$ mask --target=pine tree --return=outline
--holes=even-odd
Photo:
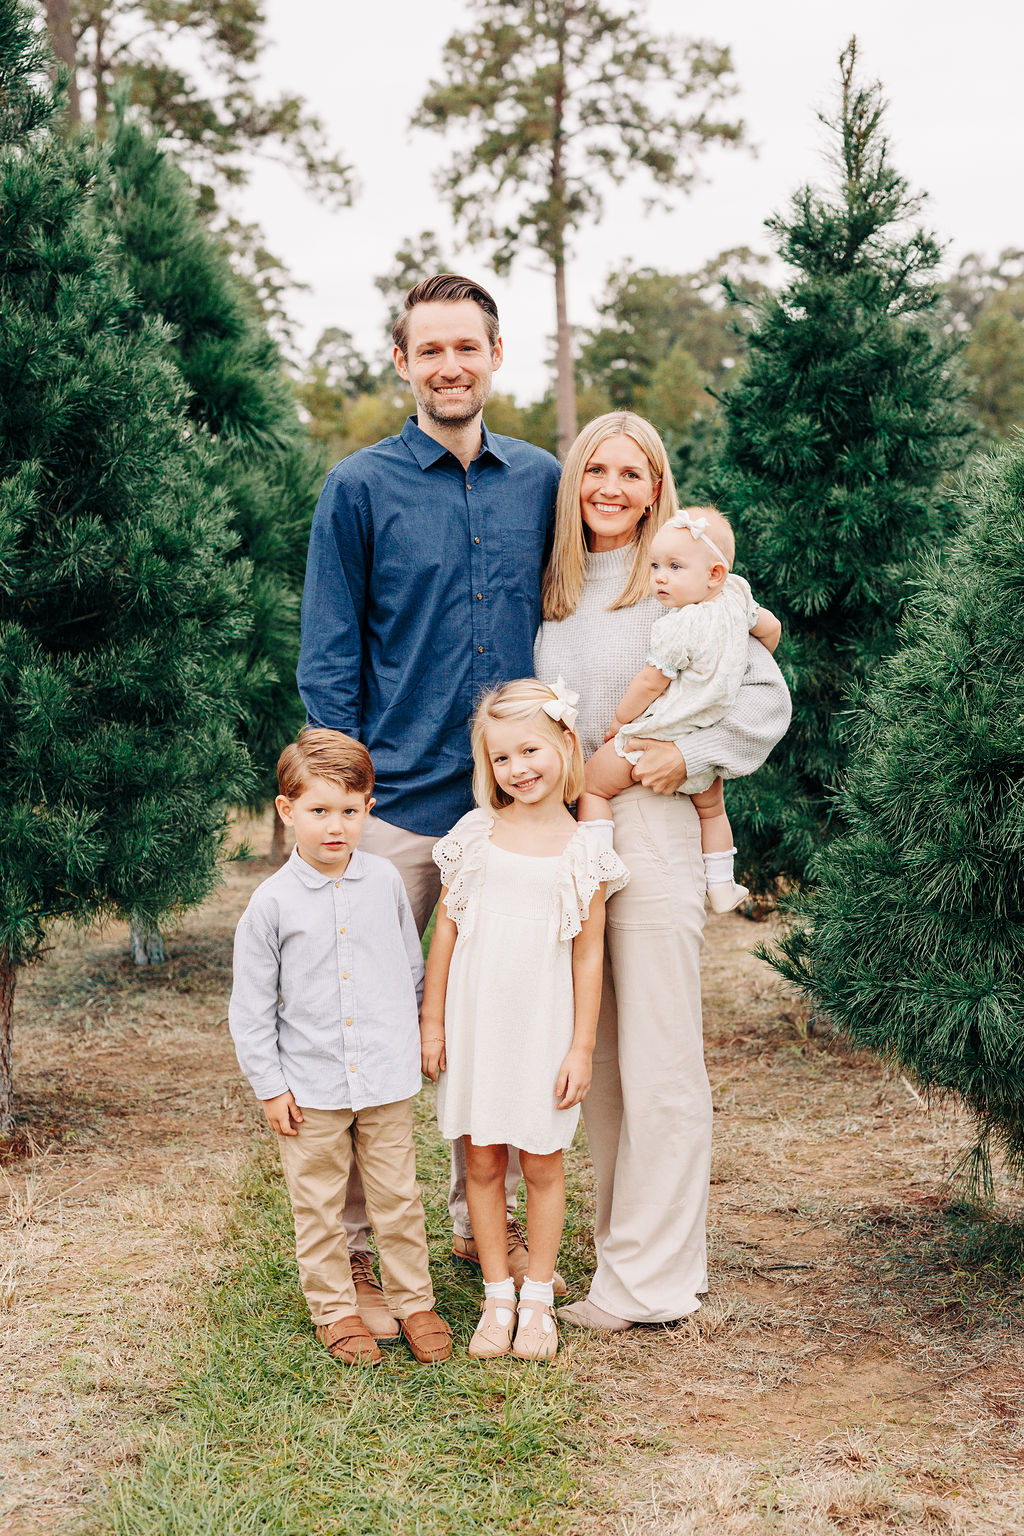
[[[147,133],[121,116],[109,143],[111,178],[94,200],[98,218],[111,223],[123,248],[126,275],[146,314],[168,322],[172,356],[190,391],[188,407],[191,420],[210,440],[214,476],[229,505],[237,540],[236,553],[253,567],[249,599],[254,621],[243,642],[241,657],[245,684],[240,717],[241,734],[257,772],[249,807],[259,811],[276,792],[275,764],[280,751],[301,726],[304,717],[295,682],[299,640],[299,611],[310,525],[320,478],[320,463],[299,420],[295,400],[276,347],[233,272],[226,251],[204,225],[187,179]]]
[[[247,621],[248,568],[226,561],[234,539],[225,507],[183,409],[183,388],[160,323],[144,318],[85,212],[104,165],[94,151],[48,138],[0,151],[0,774],[5,787],[0,823],[0,1135],[13,1129],[10,1053],[13,998],[18,969],[39,955],[48,922],[136,911],[150,924],[203,898],[215,880],[227,803],[246,794],[247,759],[235,732],[235,650]],[[21,8],[0,0],[0,18],[18,14],[28,36],[32,18]]]
[[[841,56],[841,108],[835,121],[824,119],[837,140],[838,193],[833,199],[808,187],[797,193],[789,216],[768,221],[782,256],[794,271],[784,289],[759,304],[744,373],[724,401],[725,428],[710,490],[736,527],[739,568],[749,575],[756,595],[783,619],[784,640],[778,656],[793,690],[794,712],[791,730],[758,774],[730,786],[729,805],[746,882],[757,894],[806,879],[813,852],[833,829],[832,795],[847,761],[845,702],[849,691],[891,648],[913,564],[951,521],[948,474],[964,462],[972,434],[956,354],[958,341],[943,333],[937,272],[941,250],[932,236],[913,226],[922,202],[890,165],[880,85],[860,86],[855,79],[856,45],[852,40]]]
[[[848,830],[824,848],[815,865],[818,885],[798,902],[799,921],[773,960],[851,1040],[915,1075],[927,1088],[959,1095],[976,1118],[979,1136],[961,1166],[975,1185],[990,1189],[990,1150],[999,1146],[1017,1180],[1024,1180],[1024,632],[1024,435],[1012,447],[974,471],[966,492],[973,509],[941,562],[931,561],[910,608],[898,651],[879,666],[855,721],[851,771],[839,805]]]
[[[443,133],[466,132],[439,186],[471,242],[493,243],[495,269],[504,271],[523,248],[534,248],[550,267],[554,283],[558,446],[563,457],[576,434],[576,403],[567,297],[567,268],[573,234],[600,215],[604,189],[642,171],[656,187],[655,200],[693,185],[697,153],[710,143],[735,144],[742,140],[742,124],[711,115],[734,92],[728,48],[649,33],[638,7],[613,8],[599,0],[470,0],[471,27],[453,34],[443,49],[443,78],[431,82],[414,118],[414,125]]]

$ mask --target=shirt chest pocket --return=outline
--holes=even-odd
[[[536,528],[529,527],[506,526],[501,527],[500,546],[501,565],[499,575],[502,586],[510,593],[528,600],[536,600],[539,593],[541,577],[541,563],[543,552],[543,537]]]

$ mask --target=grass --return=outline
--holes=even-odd
[[[176,1349],[179,1378],[172,1414],[151,1433],[139,1465],[112,1480],[84,1530],[126,1536],[316,1536],[389,1532],[401,1536],[450,1536],[454,1532],[498,1536],[566,1531],[586,1476],[592,1395],[564,1355],[548,1368],[508,1361],[480,1366],[464,1353],[478,1310],[480,1289],[474,1272],[448,1260],[446,1150],[428,1122],[431,1106],[425,1096],[419,1116],[420,1172],[425,1193],[438,1309],[454,1327],[456,1348],[452,1360],[439,1368],[416,1365],[403,1344],[388,1348],[379,1367],[338,1366],[315,1341],[298,1286],[288,1201],[271,1149],[261,1152],[247,1170],[229,1227],[221,1273],[209,1293],[203,1324]],[[574,1225],[587,1229],[580,1188],[575,1189]]]

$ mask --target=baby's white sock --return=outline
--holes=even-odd
[[[729,884],[734,881],[734,856],[738,850],[734,847],[726,851],[706,853],[702,857],[705,865],[706,878],[708,885]]]
[[[532,1316],[533,1309],[527,1303],[536,1302],[553,1306],[553,1280],[548,1282],[535,1282],[526,1277],[523,1282],[520,1292],[519,1321],[524,1324],[528,1324]],[[542,1319],[542,1331],[548,1333],[553,1326],[553,1319],[546,1313]]]
[[[609,849],[613,849],[613,839],[614,821],[609,820],[593,820],[582,824],[598,830],[601,843]]]
[[[509,1302],[509,1307],[498,1307],[496,1314],[498,1323],[502,1327],[506,1327],[512,1319],[515,1309],[516,1296],[513,1278],[510,1276],[499,1282],[484,1282],[485,1299],[492,1298]]]

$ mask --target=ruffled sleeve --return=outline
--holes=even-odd
[[[744,612],[747,630],[752,629],[757,622],[760,609],[752,594],[751,588],[745,579],[731,572],[726,578],[725,587],[732,592],[737,604]]]
[[[493,825],[493,816],[482,810],[476,809],[466,814],[432,849],[432,858],[440,870],[442,882],[446,889],[445,908],[462,935],[469,935],[475,918],[476,896],[483,882],[489,836]]]
[[[657,668],[671,681],[689,666],[693,658],[697,631],[696,623],[698,616],[695,611],[699,605],[688,605],[680,609],[670,610],[657,618],[652,625],[650,637],[650,649],[646,658],[646,664]]]
[[[582,822],[570,841],[562,857],[552,896],[552,919],[560,941],[570,941],[581,932],[583,922],[589,915],[591,901],[599,886],[605,884],[607,898],[629,883],[629,872],[617,854],[604,842],[602,833]]]

